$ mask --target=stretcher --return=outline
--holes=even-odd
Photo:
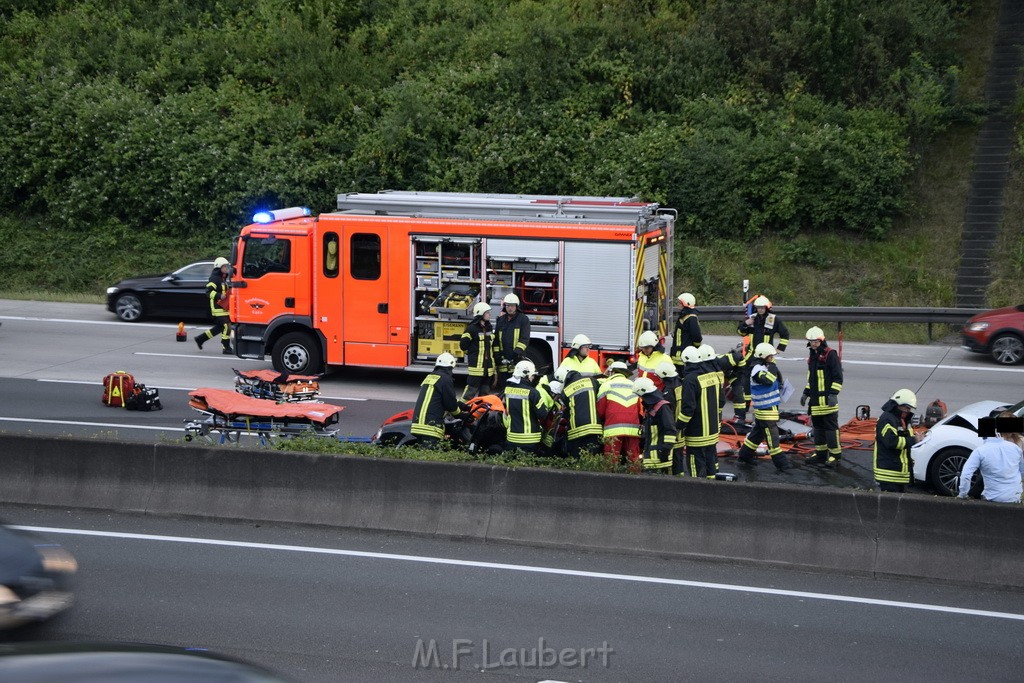
[[[238,393],[255,398],[273,400],[277,402],[288,402],[311,401],[316,400],[319,395],[319,384],[317,376],[291,375],[270,370],[256,370],[240,371],[235,368],[235,389]]]
[[[272,436],[283,437],[308,436],[336,438],[338,430],[335,426],[344,407],[318,402],[290,402],[280,403],[244,395],[224,389],[200,388],[189,393],[189,406],[201,415],[199,419],[185,420],[185,440],[190,441],[194,438],[202,438],[214,444],[213,432],[218,434],[217,443],[238,443],[243,433],[257,436],[261,445],[266,446]]]

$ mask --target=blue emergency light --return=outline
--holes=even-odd
[[[292,207],[273,211],[261,211],[253,215],[252,220],[255,223],[265,224],[285,220],[302,217],[310,216],[312,211],[307,207]]]

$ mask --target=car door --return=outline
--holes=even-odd
[[[169,311],[177,315],[203,318],[209,314],[209,308],[206,287],[213,269],[213,262],[198,262],[178,270],[174,274],[175,279],[166,283],[165,296],[165,304]]]

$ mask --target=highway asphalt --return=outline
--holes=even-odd
[[[296,681],[521,680],[525,681],[834,680],[1019,680],[1024,660],[1024,593],[903,581],[842,577],[645,556],[631,556],[317,528],[0,506],[0,518],[11,524],[33,527],[69,548],[80,562],[75,608],[33,636],[48,640],[132,641],[206,648],[268,666]]]

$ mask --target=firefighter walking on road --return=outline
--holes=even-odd
[[[446,414],[458,414],[459,408],[452,371],[456,364],[455,356],[445,351],[436,358],[433,372],[427,375],[421,384],[416,404],[413,413],[413,419],[410,429],[411,433],[417,436],[420,445],[425,448],[435,447],[444,437],[444,418]]]
[[[698,318],[698,312],[695,307],[696,303],[694,295],[687,292],[679,295],[678,300],[680,308],[674,332],[670,355],[673,363],[677,366],[677,371],[682,375],[684,362],[682,356],[684,349],[691,346],[700,348],[703,339]]]
[[[503,311],[496,321],[495,330],[496,359],[498,364],[498,376],[499,388],[503,387],[513,372],[513,368],[522,358],[530,341],[531,331],[531,325],[528,317],[519,307],[520,301],[517,295],[510,293],[503,298]]]
[[[842,388],[843,374],[838,353],[827,344],[823,330],[814,325],[805,334],[809,351],[807,381],[801,400],[801,405],[807,405],[811,420],[816,453],[805,461],[809,464],[837,464],[842,456],[839,434],[838,413],[838,395]]]
[[[597,407],[599,420],[603,426],[603,451],[610,467],[626,464],[631,472],[639,472],[642,466],[640,436],[640,399],[633,391],[633,382],[630,378],[630,372],[625,362],[615,361],[609,366],[608,377],[599,387]]]
[[[772,302],[766,297],[760,294],[753,302],[754,312],[737,326],[739,334],[750,337],[743,363],[745,368],[743,382],[733,385],[733,406],[736,419],[745,421],[749,405],[752,399],[751,390],[750,370],[753,364],[752,352],[761,344],[773,345],[778,353],[785,352],[789,342],[789,331],[784,322],[772,312]],[[777,345],[774,341],[777,334],[779,338]]]
[[[643,450],[643,466],[645,471],[655,473],[670,474],[673,466],[673,452],[677,439],[678,430],[669,403],[657,388],[652,380],[646,377],[640,377],[633,382],[633,390],[642,400],[644,415],[642,436]]]
[[[906,486],[912,482],[913,466],[910,449],[917,442],[910,423],[917,406],[916,394],[908,389],[899,389],[882,407],[882,411],[876,423],[874,454],[874,476],[879,489],[886,492],[905,492]]]
[[[788,458],[781,448],[778,429],[779,407],[781,400],[782,375],[774,361],[776,350],[771,344],[761,343],[754,350],[753,357],[755,364],[751,369],[750,379],[754,414],[754,426],[742,444],[738,456],[739,462],[746,465],[755,464],[755,455],[761,441],[765,442],[773,463],[780,472],[792,468]]]
[[[482,395],[489,394],[494,384],[496,373],[493,329],[490,321],[491,309],[487,302],[480,302],[474,305],[472,312],[474,317],[467,325],[460,339],[460,348],[464,351],[468,367],[468,380],[462,396],[463,401]]]
[[[214,266],[206,287],[206,292],[209,303],[209,308],[215,324],[208,330],[193,337],[197,347],[201,350],[205,342],[219,335],[221,339],[222,353],[226,355],[232,354],[230,339],[230,323],[228,307],[228,280],[231,268],[228,259],[219,256],[214,262]]]

